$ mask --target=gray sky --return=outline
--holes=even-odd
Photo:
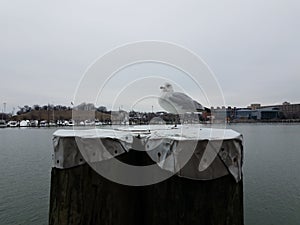
[[[215,74],[222,88],[227,106],[246,106],[251,103],[274,104],[289,101],[293,103],[299,103],[300,65],[299,61],[300,55],[300,5],[299,1],[285,0],[273,0],[261,1],[257,0],[235,1],[198,0],[192,1],[80,1],[2,0],[0,8],[0,74],[1,78],[0,103],[7,102],[7,111],[19,105],[45,104],[49,103],[70,105],[79,81],[86,69],[97,58],[117,46],[130,42],[144,40],[161,40],[179,44],[195,52],[208,64]],[[190,95],[200,101],[202,100],[191,91]],[[129,104],[124,99],[120,104]]]

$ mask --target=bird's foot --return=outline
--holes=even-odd
[[[170,129],[178,129],[177,124],[176,124]]]

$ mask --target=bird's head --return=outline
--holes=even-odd
[[[160,88],[162,91],[163,92],[173,92],[173,88],[171,84],[169,83],[165,83],[165,84],[160,87]]]

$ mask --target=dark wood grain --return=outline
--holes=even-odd
[[[98,174],[87,164],[68,169],[62,169],[52,168],[51,177],[50,209],[49,216],[49,225],[162,225],[243,225],[243,182],[236,183],[232,176],[228,175],[214,180],[204,181],[198,181],[174,176],[160,183],[148,186],[139,187],[127,186],[119,184],[109,181]],[[122,161],[129,161],[134,160],[134,156],[127,155]]]

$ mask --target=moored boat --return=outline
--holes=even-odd
[[[7,125],[5,121],[6,120],[0,120],[0,128],[4,128],[8,126]]]
[[[28,120],[22,120],[20,123],[20,127],[26,127],[30,126],[30,121]]]
[[[18,127],[18,125],[19,125],[17,121],[9,121],[7,124],[8,127]]]

